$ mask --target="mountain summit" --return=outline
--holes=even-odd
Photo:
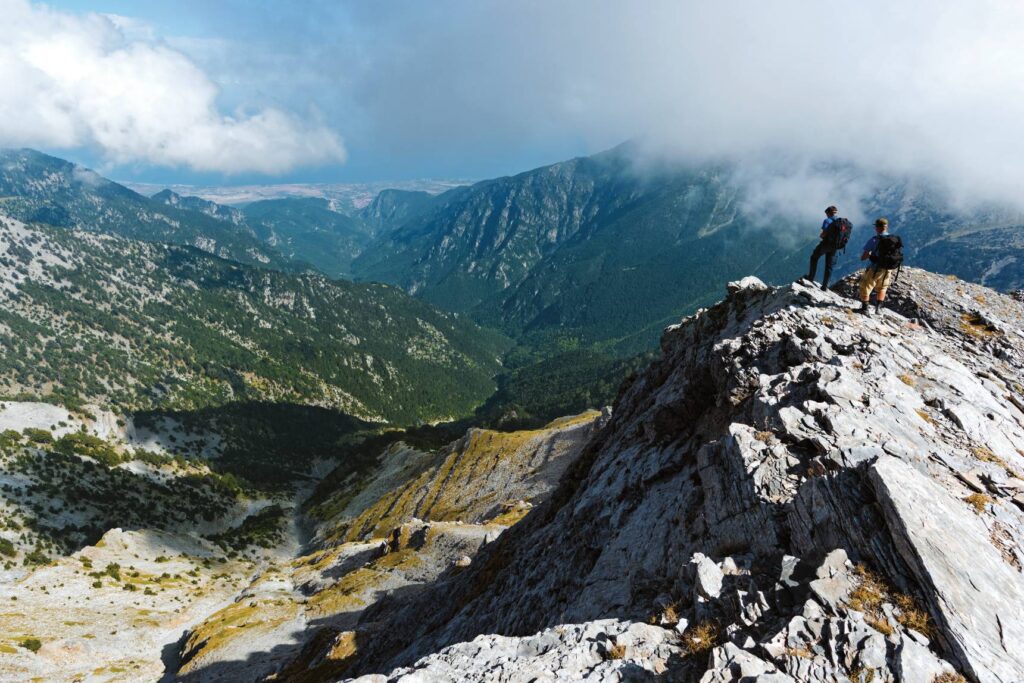
[[[1019,681],[1024,673],[1024,556],[1024,304],[991,290],[915,269],[905,269],[891,301],[895,308],[875,317],[857,315],[852,300],[797,283],[773,290],[752,277],[730,284],[727,299],[665,330],[661,358],[623,389],[607,425],[593,435],[550,499],[477,555],[466,570],[451,572],[420,593],[386,600],[365,613],[359,624],[293,664],[291,672],[344,674],[393,671],[386,680],[528,680],[543,674],[557,680],[647,673],[673,680],[727,681],[931,680]]]

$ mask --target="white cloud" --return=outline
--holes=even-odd
[[[419,17],[395,19],[377,40],[389,49],[370,53],[365,83],[357,93],[397,148],[435,147],[494,150],[513,145],[538,147],[565,138],[588,140],[594,149],[643,135],[659,153],[690,158],[788,154],[819,160],[839,159],[888,173],[927,173],[946,180],[960,190],[1022,201],[1024,142],[1024,3],[1019,0],[861,0],[857,2],[794,0],[707,2],[692,0],[561,0],[523,0],[509,3],[448,2],[439,10],[433,2]],[[413,117],[402,102],[416,101]]]
[[[341,138],[313,114],[305,120],[275,107],[224,114],[217,107],[218,88],[190,58],[157,39],[149,27],[128,18],[95,14],[77,16],[20,0],[0,0],[0,146],[85,147],[97,148],[111,164],[137,163],[187,167],[196,171],[281,173],[302,165],[344,161],[345,151]]]

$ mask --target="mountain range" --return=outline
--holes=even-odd
[[[60,400],[71,407],[93,402],[123,410],[162,409],[192,410],[239,401],[273,401],[325,406],[370,421],[439,420],[467,414],[493,391],[503,339],[451,314],[440,312],[390,286],[353,283],[313,274],[293,274],[226,261],[195,248],[144,242],[80,231],[29,226],[12,219],[0,219],[0,257],[4,267],[0,290],[0,335],[4,348],[0,378],[6,395]]]
[[[0,422],[17,412],[27,429],[0,433],[0,498],[8,523],[0,532],[0,599],[18,598],[0,617],[0,675],[15,679],[179,680],[412,681],[566,680],[767,681],[1013,681],[1024,668],[1016,643],[1024,634],[1024,447],[1024,303],[981,286],[909,267],[889,307],[874,317],[854,314],[854,277],[830,293],[800,282],[773,289],[753,277],[730,283],[725,299],[664,331],[661,356],[627,382],[611,409],[568,416],[537,429],[510,432],[475,428],[441,444],[414,431],[382,433],[353,446],[366,457],[340,458],[304,504],[243,488],[199,460],[140,450],[140,434],[109,425],[101,413],[86,417],[3,402]]]
[[[799,228],[806,207],[788,207],[768,213],[755,212],[750,189],[735,164],[654,164],[641,162],[635,145],[626,144],[607,152],[432,194],[424,191],[383,190],[362,207],[340,211],[332,200],[316,197],[281,198],[230,207],[164,190],[148,199],[72,164],[26,150],[4,152],[0,188],[6,214],[24,220],[80,227],[149,240],[190,244],[227,258],[287,270],[314,269],[331,276],[390,283],[445,310],[462,313],[517,340],[520,350],[513,366],[581,349],[611,358],[632,355],[652,347],[662,326],[712,301],[722,283],[750,272],[774,284],[800,276],[817,235],[816,225]],[[821,167],[859,190],[859,212],[865,216],[886,215],[907,244],[908,262],[1008,290],[1024,285],[1024,216],[1012,207],[988,204],[966,209],[942,189],[924,179],[871,175],[855,167]],[[839,274],[860,266],[855,253],[840,257]],[[871,233],[864,224],[856,227],[853,249]]]
[[[71,163],[25,149],[0,153],[0,605],[0,680],[333,681],[366,674],[359,683],[426,680],[907,681],[1019,681],[1024,665],[1015,643],[1024,638],[1024,366],[1021,292],[1010,295],[956,278],[956,273],[1006,291],[1022,285],[1021,214],[1008,206],[958,204],[925,180],[869,176],[847,166],[827,169],[860,188],[860,214],[885,214],[907,242],[908,265],[877,315],[857,315],[852,274],[828,292],[798,280],[819,229],[802,211],[769,209],[734,164],[642,164],[630,146],[438,193],[393,187],[346,208],[330,197],[277,197],[231,207],[167,188],[147,198]],[[865,226],[858,225],[838,275],[852,273]]]
[[[8,217],[65,228],[76,228],[143,240],[195,246],[219,256],[241,262],[283,269],[295,269],[294,265],[261,242],[251,231],[213,217],[204,212],[167,204],[140,195],[89,170],[66,161],[31,150],[0,150],[0,213]]]
[[[597,348],[621,356],[651,347],[664,325],[712,301],[723,283],[749,273],[778,284],[806,272],[808,255],[817,239],[818,223],[796,228],[804,207],[789,207],[789,213],[762,215],[750,210],[749,189],[731,164],[643,166],[627,145],[602,154],[573,160],[455,190],[433,197],[368,247],[352,266],[357,278],[391,282],[448,310],[465,312],[484,324],[497,327],[528,345],[552,350],[570,347]],[[863,191],[862,212],[868,216],[886,215],[906,241],[908,262],[1007,289],[1024,286],[1024,216],[1013,208],[988,206],[970,211],[956,208],[951,198],[923,180],[879,177]],[[872,232],[862,224],[848,255],[840,258],[840,275],[860,266],[855,252]],[[853,182],[859,179],[857,169],[843,169]]]

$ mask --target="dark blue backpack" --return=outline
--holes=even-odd
[[[848,243],[852,232],[852,224],[848,219],[839,217],[833,220],[828,227],[828,237],[835,250],[844,250]]]

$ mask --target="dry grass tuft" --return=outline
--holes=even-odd
[[[853,683],[872,683],[875,678],[875,671],[874,669],[861,666],[857,666],[856,668],[850,670],[848,678]]]
[[[753,436],[757,440],[766,443],[770,443],[773,438],[773,434],[771,431],[763,430],[758,432]]]
[[[967,683],[966,679],[961,674],[950,672],[945,672],[933,678],[932,683]]]
[[[861,581],[851,593],[848,602],[849,606],[855,610],[877,617],[880,611],[881,606],[885,599],[887,592],[884,582],[873,572],[863,565],[856,565],[855,571]]]
[[[988,448],[984,446],[978,446],[971,449],[975,457],[980,461],[995,464],[1003,468],[1007,474],[1014,477],[1021,478],[1021,476],[1014,470],[1010,466],[1004,459],[994,453]]]
[[[990,505],[994,503],[994,499],[987,495],[979,493],[972,493],[963,499],[972,506],[978,514],[984,513],[989,504]]]
[[[960,327],[963,332],[976,338],[987,339],[1000,333],[977,313],[969,314],[966,313],[961,316],[962,321]]]
[[[934,630],[927,612],[921,608],[913,597],[891,590],[880,577],[862,565],[856,565],[855,570],[860,579],[860,583],[851,593],[848,604],[852,609],[862,612],[866,615],[866,622],[885,636],[892,635],[893,629],[882,612],[882,604],[887,601],[892,602],[896,607],[896,620],[904,627],[916,630],[930,638],[934,638]]]
[[[935,638],[935,632],[927,612],[921,608],[913,597],[905,594],[896,594],[893,601],[898,609],[896,616],[897,621],[905,627],[915,630],[929,638]]]
[[[927,423],[933,426],[938,424],[936,420],[928,414],[925,410],[921,409],[916,409],[915,413],[916,412],[919,417]]]
[[[889,636],[894,633],[894,629],[885,617],[877,618],[872,616],[868,616],[864,620],[877,631],[885,636]]]
[[[615,644],[607,649],[606,655],[607,659],[614,660],[620,660],[625,658],[626,654],[626,645]]]
[[[914,378],[908,374],[902,374],[898,376],[902,382],[908,386],[912,387],[916,385]]]
[[[787,647],[785,650],[787,656],[796,657],[806,659],[813,659],[813,652],[806,646],[800,646],[798,647]]]
[[[712,621],[704,621],[689,628],[682,634],[683,647],[688,655],[697,655],[710,651],[717,643],[720,636],[718,625]]]

